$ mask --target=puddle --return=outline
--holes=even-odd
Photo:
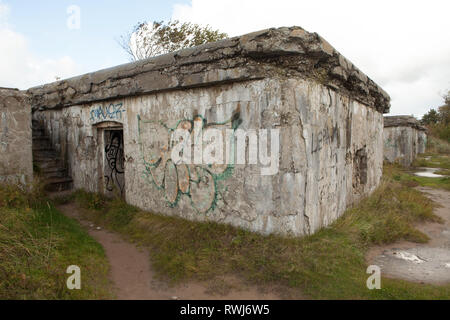
[[[441,178],[445,177],[444,175],[436,174],[434,173],[439,170],[441,169],[437,168],[418,168],[419,172],[415,172],[414,175],[422,177],[437,178]]]
[[[409,253],[405,251],[394,251],[393,254],[396,257],[400,259],[404,260],[418,264],[423,263],[426,261],[422,259],[421,259],[417,256],[413,254]]]

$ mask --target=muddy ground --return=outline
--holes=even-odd
[[[416,188],[424,193],[440,206],[435,209],[435,213],[443,219],[444,223],[423,223],[416,226],[416,228],[426,234],[430,239],[429,243],[420,244],[404,241],[389,245],[375,247],[370,250],[367,257],[368,263],[372,265],[378,265],[381,269],[383,277],[397,278],[421,283],[438,284],[438,285],[450,283],[450,192],[442,190],[434,189],[423,187]]]
[[[264,300],[297,299],[302,298],[285,288],[259,288],[247,285],[242,281],[232,276],[227,276],[207,282],[190,282],[186,284],[177,286],[170,286],[167,282],[157,279],[151,266],[149,252],[144,248],[139,248],[134,244],[127,242],[118,234],[102,229],[83,219],[77,206],[72,204],[58,206],[59,210],[69,217],[79,221],[92,237],[103,246],[111,268],[110,277],[115,286],[115,292],[117,299],[122,300],[221,300]]]

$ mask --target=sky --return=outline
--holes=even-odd
[[[442,96],[450,87],[450,1],[446,0],[376,0],[314,0],[173,0],[163,1],[141,0],[0,0],[0,87],[16,87],[22,89],[85,73],[129,62],[128,56],[118,44],[117,39],[131,29],[137,22],[175,19],[206,25],[235,36],[271,27],[300,26],[311,32],[317,32],[379,85],[389,93],[392,99],[391,115],[405,114],[420,117],[430,109],[438,107],[443,104]]]

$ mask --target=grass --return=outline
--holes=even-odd
[[[420,186],[446,190],[450,191],[450,177],[435,178],[414,176],[409,170],[403,168],[398,165],[385,165],[385,171],[388,171],[392,178],[394,180],[405,186],[409,187],[413,187]],[[442,170],[435,173],[445,173],[445,170]]]
[[[74,221],[66,217],[57,210],[45,198],[38,188],[34,188],[35,192],[28,192],[12,186],[0,186],[0,299],[28,300],[55,299],[108,299],[112,298],[108,276],[109,267],[102,247],[96,242]],[[68,290],[65,283],[70,275],[65,272],[70,265],[78,265],[81,269],[81,290]]]
[[[450,155],[450,142],[445,140],[440,139],[437,137],[430,134],[428,135],[427,146],[427,152],[431,153],[432,154],[439,154]]]
[[[438,178],[420,177],[412,175],[405,171],[397,170],[396,179],[398,181],[409,184],[411,186],[417,185],[441,189],[450,190],[450,143],[432,136],[429,136],[427,147],[428,152],[417,157],[413,164],[413,167],[440,168],[434,173],[446,176],[447,177]]]
[[[179,218],[163,216],[141,211],[118,200],[110,201],[98,195],[78,191],[71,197],[59,201],[76,201],[87,217],[98,224],[121,233],[130,239],[149,248],[153,267],[160,277],[176,283],[194,279],[211,281],[224,275],[234,275],[251,284],[263,286],[281,286],[290,288],[314,299],[450,299],[450,285],[434,286],[383,278],[381,290],[368,290],[366,286],[367,274],[366,254],[371,246],[391,243],[403,239],[420,243],[428,242],[427,236],[416,229],[413,225],[426,221],[441,221],[433,212],[433,203],[422,194],[409,186],[407,181],[396,179],[400,169],[394,166],[387,166],[382,184],[374,194],[349,210],[332,225],[311,236],[300,238],[288,238],[275,235],[264,236],[222,224],[190,222]]]
[[[449,170],[450,168],[450,155],[449,155],[427,153],[417,157],[417,158],[413,164],[413,166],[418,167],[440,168]]]

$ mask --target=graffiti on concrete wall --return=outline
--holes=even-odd
[[[107,121],[112,121],[123,122],[124,113],[127,111],[124,107],[123,103],[113,104],[112,103],[104,106],[102,105],[94,107],[90,110],[90,119],[91,123],[97,123]]]
[[[321,151],[324,146],[327,145],[331,144],[332,142],[337,141],[339,147],[340,142],[339,129],[337,125],[330,128],[326,126],[322,129],[320,129],[316,134],[313,130],[312,135],[312,153],[315,153]]]
[[[196,212],[204,214],[214,210],[222,196],[224,189],[220,182],[230,177],[234,169],[234,162],[226,164],[195,164],[175,163],[171,155],[173,147],[180,141],[174,141],[174,132],[178,129],[186,130],[192,135],[196,134],[194,129],[199,126],[203,129],[212,128],[231,130],[235,132],[241,123],[239,110],[227,121],[220,123],[209,123],[202,116],[196,116],[191,119],[182,119],[172,128],[161,122],[155,121],[144,121],[138,115],[139,131],[139,140],[143,161],[145,168],[144,177],[159,190],[164,192],[166,202],[171,207],[176,207],[183,196],[189,197],[191,205]],[[230,151],[234,160],[235,149],[234,135],[230,139]],[[192,137],[192,141],[197,138]]]
[[[384,144],[385,148],[395,148],[396,146],[396,145],[392,138],[387,138],[386,140],[385,138]]]
[[[116,189],[123,195],[125,186],[124,179],[124,155],[123,132],[115,130],[114,131],[105,131],[105,187],[107,191],[112,192]]]

